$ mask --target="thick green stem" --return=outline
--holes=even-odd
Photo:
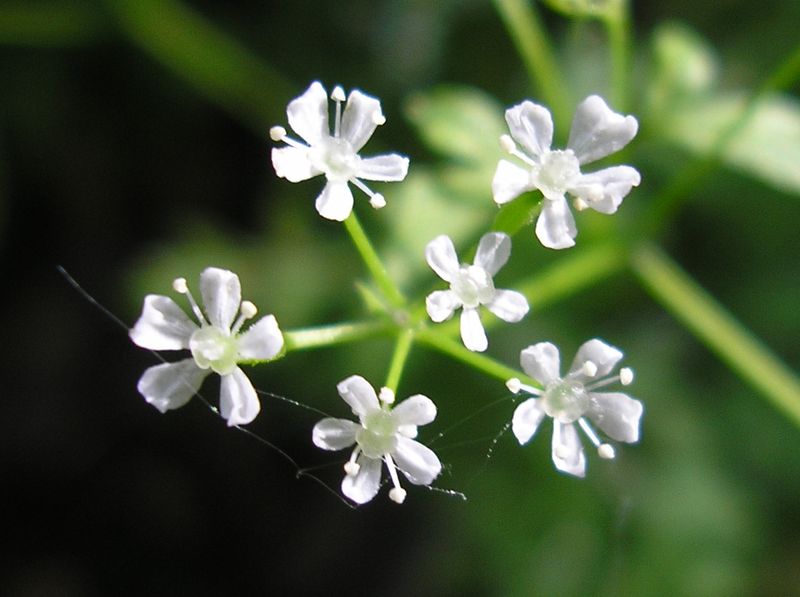
[[[736,372],[758,390],[777,408],[800,426],[800,381],[794,373],[757,338],[743,326],[659,249],[647,244],[632,254],[631,265],[646,289],[669,311],[682,322],[705,344]]]
[[[350,322],[334,324],[284,331],[285,352],[313,349],[343,344],[360,340],[384,333],[391,329],[390,325],[382,321],[372,321],[368,322]]]
[[[393,391],[397,391],[400,379],[414,340],[414,332],[409,329],[401,331],[398,335],[385,386]]]
[[[374,280],[376,284],[389,302],[396,307],[401,307],[405,305],[405,299],[389,275],[381,260],[360,224],[354,210],[344,222],[345,227]]]
[[[469,351],[459,342],[436,330],[426,328],[418,331],[415,336],[418,341],[440,352],[449,356],[504,382],[511,378],[527,378],[516,370],[480,353]]]
[[[554,116],[554,120],[565,127],[569,120],[568,112],[570,104],[567,84],[557,63],[549,41],[538,15],[530,0],[494,0],[495,6],[505,26],[523,61],[532,83],[540,92]]]
[[[628,0],[619,0],[603,20],[609,39],[611,58],[612,98],[614,109],[624,113],[628,108],[628,95],[630,87],[629,78],[631,65],[630,60],[631,53],[630,42],[630,25],[629,4]]]

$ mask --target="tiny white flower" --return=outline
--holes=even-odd
[[[304,140],[305,144],[289,137],[283,127],[277,126],[269,130],[273,141],[283,141],[288,146],[272,149],[272,162],[277,175],[292,182],[299,182],[321,174],[325,175],[327,182],[322,192],[316,199],[316,208],[320,215],[330,220],[343,221],[351,214],[354,198],[347,182],[352,183],[367,194],[373,207],[379,209],[385,205],[384,196],[371,191],[361,180],[386,181],[402,181],[407,174],[409,159],[397,154],[386,154],[362,159],[358,153],[370,138],[377,127],[385,122],[379,100],[356,90],[351,91],[343,111],[341,103],[346,99],[343,89],[337,86],[330,95],[336,104],[333,134],[330,133],[328,114],[328,96],[320,82],[313,82],[304,94],[291,101],[287,108],[288,121],[292,129]]]
[[[633,139],[638,129],[637,120],[631,115],[626,116],[613,112],[601,97],[593,95],[586,98],[576,109],[566,150],[550,149],[553,135],[553,122],[549,111],[542,106],[527,100],[507,110],[505,116],[512,136],[503,135],[500,143],[506,151],[524,162],[525,168],[506,160],[499,162],[492,184],[495,203],[503,204],[530,190],[539,189],[544,196],[541,212],[536,225],[536,235],[545,247],[559,249],[574,246],[577,233],[575,222],[566,200],[566,193],[573,195],[575,208],[581,210],[587,207],[604,214],[613,214],[631,189],[640,183],[640,172],[629,166],[616,166],[585,174],[581,172],[581,167],[616,152]]]
[[[508,322],[518,322],[527,314],[529,307],[527,300],[520,292],[494,289],[493,277],[509,258],[511,249],[511,241],[507,234],[493,232],[482,236],[473,265],[463,265],[459,263],[453,243],[449,237],[442,235],[429,242],[425,250],[426,261],[441,278],[450,284],[450,289],[431,293],[426,300],[427,313],[434,322],[439,323],[451,318],[457,308],[462,307],[460,327],[462,341],[469,350],[483,352],[489,346],[477,308],[483,304],[496,316]]]
[[[220,268],[207,268],[200,274],[200,289],[205,309],[205,316],[189,291],[185,279],[179,278],[173,282],[174,290],[186,296],[200,325],[191,320],[170,297],[159,295],[149,295],[145,297],[142,314],[128,335],[140,347],[152,350],[191,350],[192,357],[173,363],[165,363],[148,368],[139,380],[137,388],[147,401],[162,412],[181,407],[198,391],[205,377],[213,371],[221,376],[220,412],[230,426],[250,423],[260,411],[260,405],[256,392],[248,378],[238,366],[240,362],[269,360],[279,354],[283,347],[283,337],[273,314],[265,316],[243,333],[239,333],[244,322],[256,315],[257,309],[250,301],[241,301],[240,281],[235,273]]]
[[[354,375],[338,383],[337,390],[359,419],[358,423],[346,419],[326,418],[315,424],[312,435],[313,444],[325,450],[341,450],[356,445],[344,469],[346,474],[342,484],[342,493],[358,504],[369,502],[380,489],[382,464],[386,465],[393,486],[388,496],[397,503],[402,503],[406,494],[399,481],[397,469],[414,485],[430,485],[441,471],[441,463],[433,451],[413,439],[417,434],[417,427],[434,421],[437,412],[434,403],[427,397],[419,394],[410,397],[393,407],[394,394],[384,387],[380,393],[380,401],[372,386],[362,376]]]
[[[638,441],[640,421],[643,410],[642,403],[623,393],[594,391],[617,381],[627,386],[633,380],[633,372],[624,367],[618,375],[609,375],[623,355],[619,350],[596,338],[583,344],[576,355],[569,372],[564,378],[560,377],[560,360],[558,348],[548,342],[539,343],[522,350],[520,359],[523,370],[542,385],[543,390],[521,383],[516,379],[509,380],[507,386],[514,394],[521,391],[536,396],[521,403],[513,413],[512,430],[521,445],[530,440],[546,415],[553,419],[552,458],[557,469],[579,477],[585,476],[585,456],[575,423],[580,427],[595,447],[600,457],[606,459],[614,458],[614,449],[610,444],[602,442],[589,420],[611,438],[622,442],[633,443]]]

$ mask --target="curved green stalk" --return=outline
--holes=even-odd
[[[387,378],[385,386],[393,391],[397,391],[400,379],[414,340],[414,334],[413,330],[408,329],[401,331],[398,335]]]
[[[628,97],[630,86],[629,78],[631,66],[630,27],[630,12],[628,0],[621,0],[611,4],[611,8],[603,19],[609,39],[611,58],[612,100],[615,110],[625,113],[628,107]]]
[[[366,322],[350,322],[326,325],[285,331],[283,333],[286,352],[312,349],[333,346],[356,341],[375,336],[386,332],[391,328],[389,324],[381,321],[370,321]]]
[[[756,337],[742,325],[663,252],[652,245],[646,245],[632,254],[631,265],[645,287],[653,296],[729,366],[800,427],[800,379]]]
[[[344,222],[345,227],[375,282],[388,301],[395,307],[401,307],[405,305],[405,298],[388,274],[386,269],[359,222],[354,210]]]

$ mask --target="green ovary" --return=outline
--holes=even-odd
[[[363,428],[359,430],[356,436],[356,440],[359,446],[365,455],[370,458],[379,458],[395,449],[396,443],[397,426],[390,412],[380,410],[371,413],[366,416],[363,422]]]
[[[225,333],[221,330],[213,326],[205,326],[195,332],[190,339],[189,346],[196,364],[202,369],[210,368],[215,372],[221,375],[227,375],[233,372],[237,365],[237,349],[235,337]]]
[[[571,423],[580,418],[588,409],[590,403],[588,394],[582,384],[578,382],[562,380],[549,385],[546,389],[541,399],[543,408],[546,414],[563,423]]]

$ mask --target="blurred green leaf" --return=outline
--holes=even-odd
[[[618,11],[624,0],[543,0],[550,8],[563,14],[568,17],[576,17],[583,18],[587,17],[604,18]]]
[[[790,96],[779,94],[767,94],[754,105],[752,114],[722,150],[721,159],[727,165],[753,176],[778,189],[786,192],[800,194],[800,102]],[[673,115],[664,131],[670,140],[700,155],[712,152],[717,141],[731,124],[744,116],[747,109],[747,99],[744,94],[727,93],[713,96],[686,107]]]
[[[74,0],[70,2],[6,2],[0,6],[0,43],[30,46],[44,46],[48,47],[80,44],[93,41],[103,28],[103,16],[90,2]]]

